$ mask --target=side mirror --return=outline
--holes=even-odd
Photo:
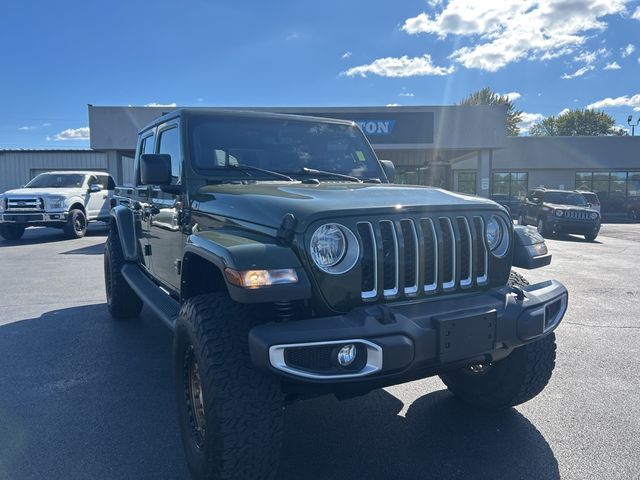
[[[167,154],[142,154],[140,160],[140,176],[142,184],[147,185],[169,185],[172,179],[171,172],[171,157]]]
[[[102,186],[100,184],[94,183],[89,186],[89,192],[92,193],[96,193],[101,191],[102,190]]]
[[[395,179],[395,167],[392,161],[388,160],[380,160],[380,162],[383,168],[383,170],[386,176],[389,181],[389,183],[394,183]]]

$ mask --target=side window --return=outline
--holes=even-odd
[[[181,168],[181,154],[179,128],[174,127],[167,130],[162,131],[159,136],[159,149],[158,153],[167,154],[171,155],[172,173],[172,184],[180,184]]]
[[[93,184],[97,184],[96,183],[103,185],[95,175],[90,175],[87,181],[87,187],[89,187]]]
[[[98,176],[98,182],[101,186],[103,190],[114,190],[115,186],[115,183],[113,179],[110,175],[102,175]]]

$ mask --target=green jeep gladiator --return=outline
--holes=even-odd
[[[507,408],[535,397],[549,381],[555,362],[555,330],[565,313],[569,294],[563,285],[553,280],[531,285],[511,267],[536,268],[551,262],[544,241],[532,227],[514,227],[505,209],[489,200],[428,187],[393,185],[394,164],[378,160],[362,131],[351,121],[262,113],[184,108],[160,117],[140,132],[135,163],[136,185],[112,201],[111,226],[104,256],[106,292],[109,310],[116,319],[136,318],[144,304],[174,331],[175,380],[182,439],[193,478],[273,479],[279,462],[284,406],[294,400],[330,393],[344,399],[377,389],[438,374],[453,394],[471,405],[489,409]]]

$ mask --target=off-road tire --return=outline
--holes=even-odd
[[[15,225],[2,225],[0,228],[0,236],[6,240],[15,241],[21,239],[23,235],[25,230],[25,226]]]
[[[476,407],[491,410],[502,410],[523,403],[535,397],[543,390],[550,380],[555,364],[556,350],[555,333],[552,332],[539,340],[515,349],[509,356],[502,360],[488,365],[484,371],[476,372],[469,368],[465,368],[441,374],[440,378],[454,395],[463,401]],[[516,272],[511,272],[509,284],[514,286],[523,287],[529,284],[527,280]]]
[[[143,302],[131,288],[122,275],[121,270],[122,266],[126,263],[124,257],[120,241],[118,235],[111,231],[108,236],[105,246],[104,257],[104,268],[105,286],[108,308],[112,316],[118,319],[128,319],[138,316],[143,307]]]
[[[597,239],[598,234],[597,233],[595,234],[585,234],[584,236],[586,241],[591,242],[595,241],[596,237]]]
[[[279,383],[267,373],[258,370],[251,362],[248,345],[248,331],[262,321],[259,309],[254,306],[233,302],[225,292],[201,295],[188,299],[181,308],[174,338],[174,354],[177,401],[182,439],[191,475],[195,480],[214,479],[272,479],[276,474],[280,458],[283,422],[283,399]],[[194,400],[190,386],[190,364],[194,359],[197,363],[198,382],[203,397]],[[204,432],[199,430],[195,402],[201,402],[204,412]]]
[[[84,237],[86,233],[87,225],[87,221],[85,213],[79,209],[72,209],[68,215],[67,223],[64,225],[63,229],[66,237],[70,239],[76,239]]]

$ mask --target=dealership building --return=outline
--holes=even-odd
[[[590,190],[599,194],[605,213],[624,214],[631,203],[640,200],[640,137],[506,137],[506,108],[502,106],[431,106],[409,107],[254,108],[246,107],[241,110],[257,110],[345,119],[355,121],[368,137],[379,158],[393,161],[396,167],[398,183],[432,185],[487,197],[496,194],[508,195],[514,199],[522,199],[528,190],[535,187]],[[171,110],[165,107],[106,107],[89,105],[88,112],[91,135],[90,150],[0,150],[0,191],[19,186],[40,172],[48,170],[85,169],[109,171],[120,185],[132,183],[137,132],[155,118]]]

